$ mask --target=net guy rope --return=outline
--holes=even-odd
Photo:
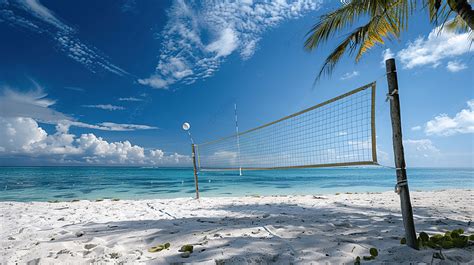
[[[375,126],[375,95],[376,83],[373,82],[327,101],[277,120],[249,130],[216,140],[196,145],[196,154],[199,170],[261,170],[295,168],[326,167],[364,165],[377,165]]]

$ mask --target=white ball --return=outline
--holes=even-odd
[[[190,129],[190,124],[186,122],[184,124],[183,122],[182,129],[186,131]]]

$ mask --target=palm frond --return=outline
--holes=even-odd
[[[466,32],[470,31],[470,29],[466,22],[458,15],[455,18],[445,23],[445,27],[448,31],[457,32]]]
[[[406,29],[408,24],[408,17],[412,14],[413,10],[416,6],[416,0],[353,0],[340,8],[326,15],[322,16],[318,22],[311,30],[308,34],[309,36],[305,42],[305,48],[308,50],[316,49],[320,44],[326,41],[331,37],[356,23],[360,18],[369,17],[369,21],[346,36],[343,40],[326,59],[317,76],[316,81],[320,79],[323,74],[330,74],[336,65],[345,53],[353,54],[357,49],[356,62],[359,61],[363,54],[377,44],[383,44],[386,39],[398,38],[401,30]]]
[[[361,16],[370,15],[375,12],[375,8],[378,6],[377,2],[385,2],[388,0],[353,0],[338,9],[320,17],[319,21],[317,22],[307,34],[308,37],[303,46],[308,50],[316,49],[322,42],[326,41],[340,31],[356,22]]]

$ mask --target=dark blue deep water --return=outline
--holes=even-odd
[[[38,201],[59,200],[111,198],[130,199],[161,198],[190,197],[194,196],[194,179],[192,169],[121,168],[115,167],[0,167],[0,201]],[[319,194],[341,192],[393,191],[396,177],[393,169],[381,168],[328,168],[326,169],[310,169],[259,171],[244,171],[243,176],[239,176],[237,172],[201,172],[199,176],[199,184],[201,196],[230,196],[288,194]],[[407,170],[410,190],[436,190],[452,188],[474,188],[474,169],[451,168],[447,169],[431,168],[414,168]]]

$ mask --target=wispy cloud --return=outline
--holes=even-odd
[[[472,40],[470,37],[470,32],[460,33],[450,31],[437,27],[431,31],[427,37],[420,37],[413,42],[409,43],[407,47],[397,53],[397,56],[401,61],[404,67],[408,69],[411,69],[415,67],[429,65],[427,66],[438,67],[443,61],[445,59],[456,57],[468,53],[473,52],[474,48],[471,44]]]
[[[472,99],[467,102],[468,107],[467,109],[463,109],[459,112],[453,117],[450,117],[446,114],[441,114],[437,116],[433,119],[429,121],[425,124],[425,130],[424,130],[427,135],[431,135],[448,136],[452,135],[461,134],[474,133],[474,99]]]
[[[57,111],[50,107],[55,104],[55,101],[47,98],[47,94],[43,92],[42,87],[38,87],[33,90],[25,92],[18,92],[9,88],[3,88],[0,92],[0,116],[5,117],[30,117],[42,121],[49,121],[68,120],[72,119],[70,116]]]
[[[105,122],[98,124],[104,127],[106,127],[113,131],[125,131],[142,130],[157,129],[157,127],[150,126],[146,125],[126,124],[120,124],[109,122]]]
[[[97,124],[90,124],[82,122],[70,120],[62,120],[52,123],[55,124],[60,123],[72,126],[91,129],[106,131],[126,131],[145,130],[158,129],[157,127],[145,125],[129,124],[118,123],[108,122],[104,122]]]
[[[453,72],[458,72],[462,70],[467,69],[467,65],[459,61],[449,61],[446,66],[448,70],[448,71]]]
[[[65,88],[65,89],[79,92],[83,92],[86,91],[82,88],[78,87],[67,86],[63,88]]]
[[[144,99],[133,97],[126,97],[124,98],[120,98],[117,100],[122,101],[130,101],[135,102],[144,101]]]
[[[121,11],[124,13],[137,13],[137,5],[136,0],[123,0],[121,4]]]
[[[126,71],[110,62],[109,59],[96,48],[90,45],[86,44],[77,37],[77,30],[67,24],[49,9],[37,0],[11,0],[0,2],[0,23],[5,23],[12,26],[32,31],[37,33],[46,35],[56,43],[58,48],[70,58],[86,67],[89,70],[94,73],[105,71],[116,74],[120,76],[129,75]]]
[[[38,122],[49,124],[66,124],[64,125],[98,130],[113,131],[125,131],[142,130],[157,129],[157,127],[145,125],[128,124],[108,122],[104,122],[97,124],[90,124],[79,121],[69,115],[63,113],[53,109],[53,107],[56,101],[48,98],[46,94],[41,87],[37,86],[34,90],[23,92],[18,92],[9,88],[0,89],[0,118],[4,118],[8,119],[13,118],[30,118]]]
[[[243,60],[247,60],[254,54],[263,33],[269,29],[278,25],[286,20],[298,18],[310,11],[318,9],[322,2],[318,0],[282,1],[261,2],[245,1],[228,2],[220,1],[207,1],[190,3],[180,0],[176,0],[168,11],[168,21],[161,35],[162,45],[156,71],[147,78],[139,79],[139,83],[156,88],[166,88],[173,84],[178,83],[190,84],[199,79],[204,79],[210,77],[217,71],[224,60],[233,53],[238,53]]]
[[[343,80],[345,80],[353,78],[357,76],[359,76],[359,72],[357,71],[352,71],[354,72],[349,72],[342,75],[340,79]]]
[[[403,141],[404,146],[408,157],[417,158],[415,159],[426,158],[436,158],[440,156],[440,151],[433,143],[430,139],[407,139]]]
[[[81,105],[84,107],[90,108],[94,108],[106,110],[112,111],[117,110],[125,110],[125,108],[121,106],[119,106],[108,104],[98,104],[96,105]]]

